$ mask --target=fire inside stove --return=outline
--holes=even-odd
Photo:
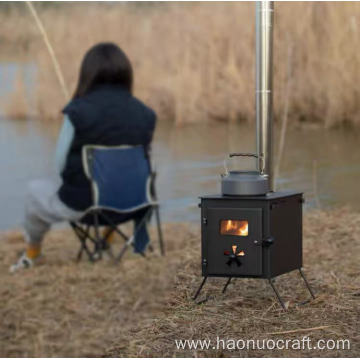
[[[223,235],[248,236],[248,221],[242,220],[221,220],[220,229],[220,234]]]

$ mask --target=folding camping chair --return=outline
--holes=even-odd
[[[164,255],[164,249],[158,201],[156,201],[155,180],[155,174],[151,170],[150,160],[143,146],[125,146],[109,147],[88,145],[82,149],[82,159],[85,172],[91,183],[93,199],[93,204],[79,221],[70,223],[81,244],[77,257],[78,262],[84,252],[88,255],[89,260],[93,262],[102,258],[104,250],[115,262],[119,262],[131,244],[135,251],[144,257],[146,248],[153,251],[147,231],[147,225],[153,213],[155,214],[159,243],[161,254]],[[118,254],[112,252],[108,240],[115,231],[125,242]],[[130,220],[135,220],[134,233],[128,237],[118,226]],[[108,231],[101,233],[100,226],[106,226]]]

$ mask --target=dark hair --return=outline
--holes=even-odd
[[[73,99],[80,97],[88,93],[97,86],[103,84],[109,84],[120,85],[127,89],[130,92],[132,92],[133,78],[133,70],[130,61],[124,52],[114,43],[99,43],[88,50],[83,59],[82,62],[77,86],[73,96]]]

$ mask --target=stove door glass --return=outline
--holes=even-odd
[[[220,225],[220,234],[223,235],[248,236],[249,234],[249,226],[248,221],[244,220],[221,220]]]

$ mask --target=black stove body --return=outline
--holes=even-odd
[[[261,196],[239,196],[235,197],[211,196],[201,198],[202,240],[202,276],[248,277],[271,278],[302,267],[302,194],[294,192],[274,192]]]
[[[313,298],[314,296],[301,269],[302,265],[302,212],[303,196],[301,192],[286,191],[282,192],[270,192],[266,195],[248,196],[228,196],[218,195],[201,197],[201,206],[202,269],[203,281],[195,296],[195,300],[208,277],[228,277],[223,291],[224,293],[232,278],[241,278],[246,277],[267,279],[284,309],[284,304],[272,280],[277,276],[298,269]]]

